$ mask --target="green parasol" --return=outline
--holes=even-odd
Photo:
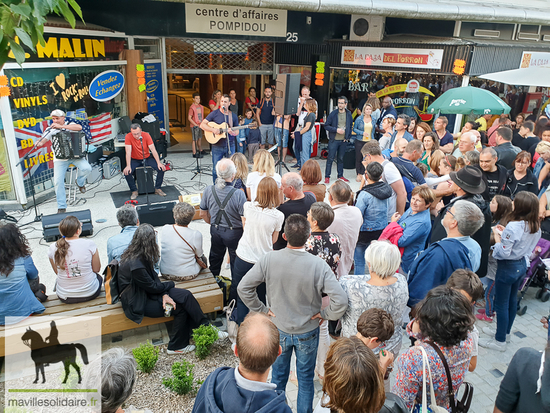
[[[489,91],[471,86],[452,88],[445,92],[428,107],[427,114],[434,114],[439,112],[445,114],[461,114],[466,115],[472,113],[477,115],[492,114],[508,114],[511,109],[505,102],[496,95]]]

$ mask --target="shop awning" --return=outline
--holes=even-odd
[[[494,81],[511,85],[531,86],[550,87],[550,67],[542,67],[534,66],[536,67],[523,68],[504,71],[491,73],[478,76],[480,78]]]

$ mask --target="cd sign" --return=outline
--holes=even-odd
[[[124,77],[119,71],[110,70],[101,73],[94,78],[90,84],[89,93],[92,98],[97,101],[104,102],[112,99],[118,95],[122,90],[124,86]]]

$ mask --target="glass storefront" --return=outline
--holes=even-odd
[[[330,84],[330,106],[335,109],[338,96],[347,96],[349,103],[349,108],[353,111],[368,98],[368,94],[372,92],[379,98],[390,96],[398,113],[402,113],[430,122],[433,116],[426,113],[428,106],[444,92],[452,88],[461,86],[463,76],[438,75],[432,74],[346,69],[331,69]],[[412,93],[408,82],[417,81],[419,87]]]

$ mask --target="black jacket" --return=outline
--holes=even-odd
[[[482,250],[480,266],[476,274],[481,278],[487,274],[487,267],[490,248],[490,240],[492,217],[490,209],[489,202],[485,201],[481,195],[466,194],[465,196],[453,199],[446,207],[442,208],[436,217],[433,224],[432,231],[431,243],[438,242],[447,236],[445,229],[441,223],[446,213],[447,209],[450,209],[457,200],[463,200],[471,202],[478,206],[481,210],[485,218],[485,222],[483,225],[471,238],[478,242]]]
[[[128,319],[140,324],[143,318],[146,304],[149,299],[162,301],[162,296],[175,286],[174,281],[161,282],[158,275],[150,265],[146,265],[142,260],[131,260],[120,263],[118,275],[119,277],[118,281],[119,289],[122,293],[120,298],[123,309]]]
[[[518,192],[523,191],[531,192],[537,196],[539,191],[538,183],[537,179],[530,169],[527,169],[527,173],[526,176],[518,181],[514,174],[514,169],[510,169],[507,174],[506,186],[503,195],[509,197],[513,200]]]

